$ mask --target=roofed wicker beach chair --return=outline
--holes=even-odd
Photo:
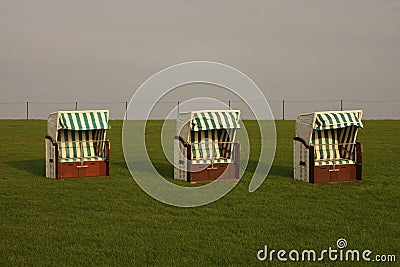
[[[174,179],[183,180],[189,182],[206,182],[213,181],[217,179],[239,179],[240,143],[235,141],[236,131],[240,126],[239,124],[240,110],[202,110],[183,113],[179,113],[177,121],[177,135],[174,142],[174,163],[175,167],[174,174]]]
[[[111,128],[108,122],[109,118],[109,110],[89,110],[87,111],[61,111],[50,114],[48,118],[48,128],[45,140],[46,146],[46,177],[61,179],[81,177],[102,176],[109,176],[110,158],[110,149],[109,142],[106,138],[106,131]]]
[[[361,121],[362,115],[362,110],[354,110],[352,111],[340,111],[318,112],[299,115],[296,121],[296,136],[294,139],[294,179],[314,183],[362,180],[362,147],[360,143],[356,141],[358,129],[364,127]]]

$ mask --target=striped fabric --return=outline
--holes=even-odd
[[[355,156],[354,152],[355,150],[355,142],[358,128],[355,126],[351,126],[346,128],[317,131],[314,131],[312,138],[312,143],[315,147],[315,165],[330,165],[334,163],[337,164],[354,164]]]
[[[88,157],[84,158],[60,158],[59,162],[63,163],[64,162],[80,162],[81,160],[86,161],[101,161],[105,160],[105,158],[99,157]]]
[[[220,163],[230,163],[231,161],[231,159],[215,159],[217,160],[212,161],[214,160],[195,160],[191,163],[196,164],[203,164]]]
[[[58,122],[57,125],[57,139],[59,154],[59,162],[99,161],[105,159],[105,145],[104,141],[106,136],[106,130],[111,128],[108,122],[109,116],[109,111],[105,110],[93,110],[89,111],[61,111],[57,113]]]
[[[230,156],[229,153],[231,146],[228,142],[233,139],[234,132],[231,130],[226,130],[223,129],[219,130],[213,130],[205,131],[191,132],[192,150],[192,159],[215,159],[226,158]]]
[[[76,130],[90,130],[109,129],[111,128],[108,122],[108,111],[89,111],[85,112],[79,111],[76,112],[72,111],[66,112],[60,112],[59,119],[59,129]]]
[[[345,160],[341,159],[343,160],[327,161],[316,161],[315,164],[317,166],[321,166],[339,164],[355,164],[355,161],[351,160]]]
[[[358,130],[356,126],[349,126],[351,127],[341,128],[343,129],[338,129],[338,134],[341,146],[340,144],[339,146],[340,154],[341,158],[352,159],[350,160],[355,160],[355,153],[354,155],[355,147],[355,143],[357,135],[357,130]]]
[[[312,138],[312,143],[315,147],[315,161],[324,160],[331,160],[340,158],[339,145],[338,135],[338,131],[334,130],[323,130],[319,131],[314,131]]]
[[[97,158],[105,159],[104,150],[105,146],[103,141],[105,137],[105,130],[87,130],[83,131],[63,130],[59,130],[58,133],[57,141],[59,145],[59,157],[61,162],[71,162],[78,161],[82,158],[85,158],[87,160],[100,160]]]
[[[363,125],[361,121],[362,111],[344,111],[342,112],[315,112],[315,120],[312,127],[316,130],[320,130],[335,129],[342,128],[350,126],[363,127]]]
[[[235,110],[228,110],[226,111],[198,111],[193,113],[193,118],[191,126],[191,131],[198,131],[218,129],[235,129],[240,128],[239,121],[239,111]]]
[[[195,131],[191,131],[192,156],[192,160],[197,160],[201,163],[211,161],[217,162],[218,160],[229,159],[232,153],[232,147],[231,143],[234,139],[235,133],[235,129],[219,129],[217,130]],[[224,160],[219,162],[225,162]]]

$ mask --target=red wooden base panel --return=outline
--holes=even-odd
[[[345,164],[339,165],[314,166],[314,179],[310,182],[317,183],[326,183],[337,182],[350,181],[361,180],[360,174],[358,174],[356,164]]]
[[[87,177],[106,176],[109,176],[109,162],[103,161],[86,161],[81,164],[81,162],[66,162],[58,164],[58,172],[57,179],[62,179]]]
[[[200,182],[211,182],[219,178],[219,180],[226,180],[239,179],[239,171],[238,164],[232,163],[216,163],[212,165],[204,164],[195,164],[191,165],[188,181],[193,183]]]

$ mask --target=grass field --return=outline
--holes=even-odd
[[[121,121],[110,121],[113,128],[108,134],[112,144],[111,157],[111,177],[74,179],[60,181],[44,178],[45,166],[44,138],[46,131],[46,121],[5,120],[0,123],[0,266],[66,266],[89,265],[111,266],[122,265],[141,266],[145,265],[168,266],[212,266],[223,265],[246,266],[277,265],[279,261],[259,262],[256,257],[257,251],[267,245],[272,249],[296,250],[311,249],[318,251],[331,247],[336,249],[336,240],[343,237],[348,241],[348,249],[372,250],[374,254],[395,254],[398,260],[393,266],[400,264],[400,121],[364,121],[365,128],[360,131],[358,139],[364,145],[363,170],[363,182],[314,185],[292,180],[292,174],[294,121],[277,121],[277,148],[274,164],[268,177],[260,188],[254,193],[248,193],[248,187],[255,164],[250,164],[243,178],[231,192],[218,201],[203,207],[191,208],[179,208],[166,205],[151,198],[137,186],[126,167],[121,146]],[[153,159],[161,172],[172,178],[173,167],[163,163],[164,157],[159,153],[153,153]],[[159,136],[153,134],[148,137],[155,151],[159,151]],[[154,121],[149,126],[153,133],[159,131],[162,122]],[[346,265],[345,262],[325,262],[321,265]],[[246,122],[247,129],[254,129],[255,122]],[[256,162],[258,153],[252,153],[250,157]],[[256,149],[258,140],[254,138],[251,144]],[[255,132],[250,131],[249,135],[254,136]],[[352,261],[348,266],[356,265]],[[376,262],[368,265],[376,266]]]

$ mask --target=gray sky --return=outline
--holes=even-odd
[[[393,0],[325,1],[252,1],[250,5],[245,1],[126,1],[71,0],[67,1],[39,0],[32,1],[0,0],[0,84],[1,102],[18,101],[124,101],[130,98],[137,87],[154,73],[168,66],[187,61],[198,60],[208,60],[228,64],[246,73],[257,83],[269,99],[305,100],[338,99],[400,99],[400,1]]]

